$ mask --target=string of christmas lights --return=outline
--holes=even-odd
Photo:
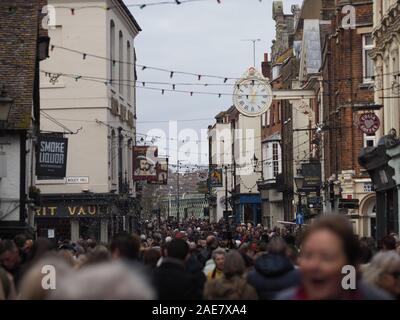
[[[164,68],[143,65],[128,61],[121,60],[115,59],[111,59],[107,57],[94,54],[62,46],[52,44],[49,49],[54,52],[54,49],[58,49],[62,50],[81,55],[83,60],[85,60],[90,57],[107,61],[112,63],[113,65],[120,64],[130,65],[136,67],[141,68],[142,71],[148,70],[152,70],[162,72],[169,74],[170,78],[173,78],[176,74],[194,76],[199,82],[203,78],[209,78],[220,79],[227,83],[228,80],[238,80],[241,78],[234,77],[206,74],[198,73],[183,71],[172,70]]]
[[[223,96],[246,96],[251,97],[249,96],[262,97],[268,97],[264,94],[260,95],[241,94],[214,92],[194,91],[173,89],[163,88],[149,87],[147,86],[129,85],[129,87],[140,89],[150,90],[155,91],[153,90],[160,92],[163,96],[167,92],[171,92],[186,93],[193,97],[194,94],[205,95],[210,95],[217,96],[220,98]],[[49,78],[49,82],[53,84],[57,82],[60,77],[65,77],[74,79],[76,81],[82,80],[86,81],[90,81],[100,83],[107,85],[111,85],[115,81],[108,79],[98,77],[86,76],[74,74],[68,74],[57,72],[53,72],[42,70],[41,71],[44,75]]]
[[[241,97],[245,96],[249,98],[250,96],[267,98],[267,95],[263,94],[254,95],[243,93],[241,94],[217,92],[209,92],[193,90],[184,90],[176,89],[176,85],[172,84],[172,89],[166,88],[151,87],[147,86],[143,82],[141,86],[136,83],[135,85],[124,85],[126,86],[138,89],[141,89],[153,91],[157,91],[163,95],[167,92],[172,92],[188,94],[191,96],[198,95],[205,95],[218,96],[219,99],[224,96],[228,96],[232,97],[236,96]],[[40,71],[47,77],[49,77],[49,82],[53,84],[57,83],[58,79],[61,77],[73,78],[76,81],[82,80],[95,82],[104,84],[105,85],[111,85],[114,83],[119,83],[119,81],[100,77],[86,76],[75,74],[69,74],[57,72],[58,73],[42,70]],[[324,94],[324,96],[332,96],[336,94],[334,93],[332,94]],[[271,97],[276,99],[276,94]],[[123,82],[127,80],[120,80]]]

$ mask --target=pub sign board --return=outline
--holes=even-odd
[[[68,149],[68,139],[62,137],[50,135],[40,135],[38,139],[36,163],[36,176],[41,177],[57,178],[61,179],[65,178],[66,174],[67,155]]]
[[[168,158],[163,159],[159,158],[157,160],[156,167],[156,171],[157,179],[155,180],[149,180],[148,182],[149,184],[160,185],[167,185],[168,183]]]
[[[158,148],[151,146],[133,146],[133,181],[157,181],[158,179],[157,175],[156,166],[158,158]]]
[[[306,163],[302,164],[302,168],[301,170],[302,174],[304,177],[304,181],[302,190],[305,191],[316,191],[320,189],[321,187],[322,181],[321,183],[322,178],[321,173],[321,163],[319,162],[312,162],[310,163]]]
[[[102,214],[100,212],[100,208],[98,205],[86,204],[48,204],[37,209],[33,212],[36,218],[83,218],[96,217]]]

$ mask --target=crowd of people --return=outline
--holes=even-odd
[[[400,242],[396,234],[390,234],[377,242],[371,238],[358,238],[353,232],[352,226],[344,216],[331,214],[320,217],[310,225],[299,230],[281,229],[268,230],[261,225],[239,224],[232,229],[228,228],[224,221],[212,224],[205,220],[193,219],[180,223],[155,220],[143,222],[140,234],[120,233],[114,235],[109,244],[98,243],[92,239],[81,240],[73,242],[67,240],[55,242],[50,239],[40,238],[34,240],[21,234],[12,239],[0,239],[0,299],[84,299],[103,299],[218,300],[309,300],[346,299],[353,300],[400,299]],[[355,272],[353,281],[350,274],[343,273],[343,266],[352,266]],[[344,285],[344,276],[350,282],[349,286]],[[54,279],[50,278],[53,269]]]

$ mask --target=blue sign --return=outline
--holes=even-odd
[[[298,225],[302,225],[304,222],[304,218],[302,213],[300,212],[296,212],[296,224]]]

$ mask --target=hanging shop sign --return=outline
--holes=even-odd
[[[369,113],[365,113],[359,116],[358,126],[361,131],[366,134],[372,134],[376,133],[380,126],[380,119],[375,113],[371,112]]]
[[[223,186],[222,177],[222,169],[216,169],[212,168],[210,171],[210,187],[221,187]]]
[[[158,151],[157,147],[147,146],[134,146],[133,149],[133,181],[157,181],[157,172],[156,167],[157,163]]]
[[[302,174],[304,177],[304,181],[302,189],[302,191],[310,191],[308,192],[320,190],[321,186],[321,163],[319,162],[313,162],[309,163],[306,163],[302,164],[302,168],[301,170]]]
[[[150,184],[161,185],[167,185],[168,183],[168,158],[162,159],[158,158],[157,160],[156,167],[156,171],[157,179],[155,180],[150,180],[149,182]]]
[[[36,164],[36,175],[39,177],[57,178],[61,179],[65,178],[66,174],[67,155],[68,143],[68,139],[62,137],[50,135],[43,135],[43,134],[38,137],[38,144]]]

